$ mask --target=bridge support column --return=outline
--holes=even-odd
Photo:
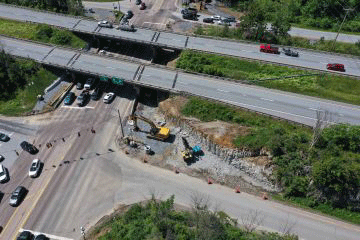
[[[152,57],[151,62],[153,63],[157,56],[159,50],[160,50],[157,46],[153,46],[151,47],[152,49]]]

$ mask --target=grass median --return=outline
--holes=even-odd
[[[81,39],[71,32],[46,25],[40,24],[25,23],[11,20],[0,19],[0,33],[7,36],[38,41],[44,43],[49,43],[62,46],[76,48],[84,48],[87,43]]]
[[[176,63],[176,67],[189,71],[197,72],[217,76],[246,81],[253,84],[265,87],[327,99],[358,105],[360,105],[360,81],[349,77],[341,76],[330,74],[320,74],[316,72],[308,70],[303,70],[270,64],[264,64],[259,62],[244,60],[236,58],[203,53],[199,53],[189,50],[182,52]]]

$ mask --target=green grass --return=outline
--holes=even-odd
[[[25,23],[11,20],[0,19],[0,34],[1,34],[13,37],[27,39],[41,42],[46,43],[50,43],[58,45],[76,48],[82,48],[86,46],[86,42],[78,37],[74,34],[70,32],[65,30],[61,30],[56,28],[44,25],[38,24]],[[40,36],[42,31],[44,31],[45,28],[50,34],[46,37]],[[49,32],[48,29],[52,29]]]
[[[355,224],[360,224],[360,214],[356,212],[353,212],[349,210],[344,208],[345,209],[334,208],[327,204],[316,204],[313,200],[306,198],[293,197],[291,198],[285,198],[281,195],[280,194],[276,194],[271,197],[278,201],[287,203],[291,205],[296,206],[307,209],[310,209],[316,212],[329,215]]]
[[[329,41],[325,39],[324,41],[318,41],[314,43],[308,39],[300,37],[290,37],[286,38],[278,38],[278,44],[296,47],[317,50],[321,51],[334,52],[343,54],[347,54],[356,56],[360,56],[360,44],[345,43],[337,41],[334,48],[333,45],[333,41]],[[243,33],[240,29],[228,28],[217,26],[212,26],[206,27],[200,26],[195,29],[194,33],[198,35],[202,35],[209,36],[226,38],[240,40],[245,40]]]
[[[46,87],[48,87],[57,77],[50,72],[42,68],[40,68],[31,78],[27,86],[23,89],[18,89],[16,93],[16,98],[6,101],[0,101],[0,114],[11,116],[18,116],[24,113],[29,112],[33,109],[37,101],[37,95],[42,94]]]
[[[315,74],[315,72],[302,70],[270,64],[265,64],[253,61],[254,62],[240,59],[212,54],[198,53],[189,50],[182,52],[179,59],[177,60],[176,67],[186,70],[217,76],[231,78],[237,80],[245,80],[257,85],[311,96],[354,104],[360,105],[360,81],[349,77],[326,74],[307,76],[302,76],[291,78],[284,78],[273,80],[262,80],[260,79],[273,78],[306,74]]]
[[[111,0],[87,0],[85,1],[94,2],[117,2],[119,1]],[[119,0],[121,1],[123,0]]]

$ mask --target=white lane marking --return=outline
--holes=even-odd
[[[106,68],[111,69],[115,69],[115,68],[108,66],[106,66]]]
[[[318,111],[320,109],[312,108],[311,107],[309,108],[308,109],[316,111]]]
[[[28,230],[20,228],[20,231],[18,232],[27,231],[28,231],[35,235],[43,234],[47,236],[47,237],[51,239],[62,240],[74,240],[74,239],[63,237],[53,235],[40,232],[32,231],[33,230]]]
[[[229,93],[229,91],[221,89],[216,89],[221,92]]]
[[[22,51],[26,50],[22,48],[17,48],[18,50]]]
[[[264,98],[259,98],[265,101],[268,101],[273,102],[275,100]]]
[[[67,106],[63,105],[60,107],[64,108],[77,109],[83,109],[87,108],[89,109],[93,109],[96,107],[87,106],[81,107]]]
[[[165,25],[167,24],[161,23],[157,23],[147,22],[143,22],[143,24],[156,24],[161,25]]]
[[[270,109],[253,105],[241,103],[236,102],[227,100],[214,99],[216,100],[226,102],[236,106],[240,106],[251,107],[260,109],[265,110],[282,114],[298,117],[313,120],[317,120],[314,118],[308,117],[296,114],[289,113],[281,111]],[[331,122],[327,121],[327,122],[331,123],[335,123],[333,122]]]

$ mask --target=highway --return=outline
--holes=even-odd
[[[177,93],[183,92],[189,94],[205,97],[248,109],[297,122],[307,125],[313,126],[316,120],[316,111],[327,111],[331,115],[330,122],[341,122],[353,124],[360,124],[360,107],[353,105],[342,103],[311,97],[254,86],[216,79],[208,76],[196,75],[173,70],[155,65],[142,65],[139,63],[89,54],[78,51],[60,48],[8,38],[0,37],[1,44],[4,46],[5,51],[16,56],[27,57],[34,59],[43,63],[56,65],[73,70],[87,72],[97,75],[115,76],[124,78],[128,83],[159,88]],[[142,71],[139,70],[141,66],[144,67]]]
[[[18,8],[2,4],[0,4],[0,17],[10,19],[21,21],[26,21],[36,23],[43,23],[71,30],[71,31],[87,33],[102,36],[136,42],[143,44],[150,44],[173,49],[190,49],[245,58],[267,61],[276,63],[313,69],[320,70],[326,70],[326,64],[336,62],[344,64],[346,69],[345,75],[360,76],[360,62],[359,58],[348,57],[326,53],[317,52],[305,50],[299,50],[300,57],[290,57],[283,54],[278,55],[259,53],[259,44],[220,40],[196,37],[183,35],[170,32],[159,32],[148,29],[138,28],[136,32],[127,32],[114,29],[100,28],[97,26],[97,22],[84,19],[50,13],[33,11],[25,8]]]
[[[182,173],[176,174],[171,171],[148,165],[131,158],[119,149],[116,140],[120,133],[117,109],[120,109],[123,121],[129,112],[131,100],[131,89],[123,89],[118,92],[118,97],[109,105],[104,104],[100,101],[96,102],[91,101],[86,107],[80,108],[73,104],[69,107],[62,105],[54,112],[47,115],[47,124],[42,124],[39,130],[32,138],[36,144],[52,141],[53,147],[49,149],[43,146],[36,156],[44,162],[44,168],[40,176],[35,179],[31,179],[26,176],[29,164],[34,156],[22,152],[14,167],[11,171],[12,181],[1,186],[3,190],[11,191],[16,185],[21,183],[29,189],[29,193],[22,204],[16,209],[10,208],[7,203],[8,196],[0,202],[0,225],[6,227],[0,235],[1,239],[14,239],[18,231],[22,229],[45,233],[53,239],[64,240],[81,239],[80,227],[84,226],[86,230],[106,214],[108,214],[121,204],[129,204],[147,199],[153,194],[158,198],[164,199],[174,194],[176,203],[187,206],[191,206],[193,197],[208,198],[211,209],[223,210],[232,217],[237,218],[240,224],[250,224],[245,219],[248,215],[258,214],[260,220],[259,229],[274,231],[288,231],[299,235],[301,239],[356,240],[360,233],[360,227],[270,201],[264,201],[260,197],[242,193],[236,195],[232,189],[217,184],[209,185],[203,180],[190,177]],[[96,134],[89,131],[91,127],[95,128]],[[65,137],[65,143],[60,139]],[[80,131],[81,135],[76,134]]]

